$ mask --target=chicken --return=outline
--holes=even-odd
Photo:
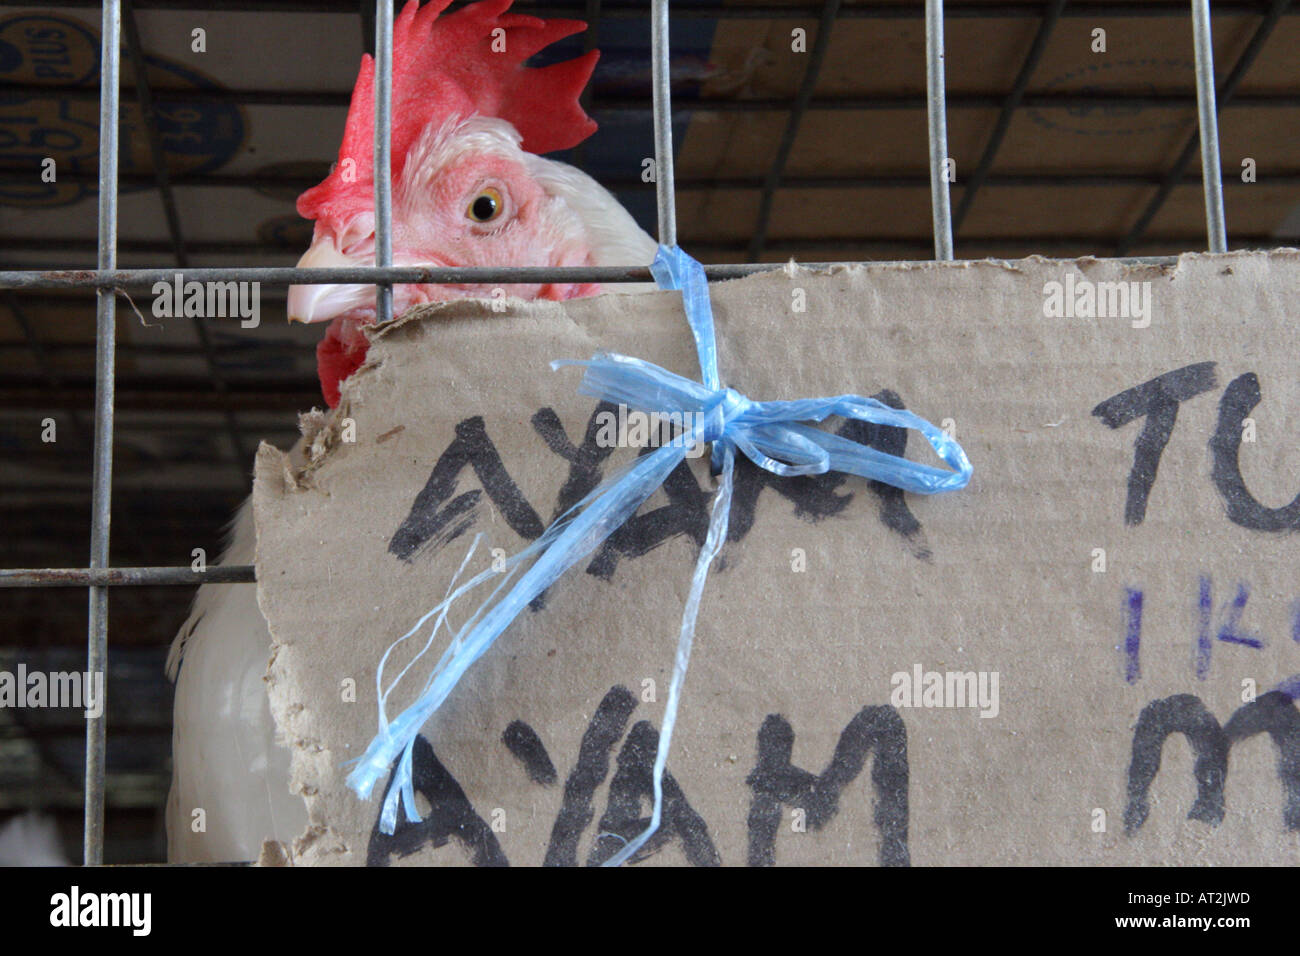
[[[507,12],[512,0],[484,0],[440,17],[450,0],[437,0],[424,6],[410,0],[394,23],[392,160],[394,265],[424,266],[500,266],[645,265],[653,259],[657,245],[607,191],[579,170],[539,155],[575,145],[596,129],[577,101],[594,68],[597,52],[541,69],[525,68],[522,62],[556,40],[586,28],[580,21],[539,19]],[[173,780],[167,808],[169,859],[174,862],[255,860],[268,838],[289,844],[307,828],[304,800],[289,790],[289,751],[278,744],[263,679],[269,661],[270,635],[251,584],[202,586],[169,655],[168,672],[176,682],[173,741]],[[298,198],[299,214],[316,221],[312,244],[298,264],[306,268],[374,265],[373,146],[373,60],[365,56],[354,89],[339,158],[327,179]],[[291,286],[287,305],[290,320],[331,323],[316,353],[323,395],[331,407],[339,403],[341,383],[363,364],[368,341],[363,330],[375,317],[375,287],[367,285]],[[400,285],[393,290],[395,316],[417,304],[462,296],[492,297],[490,286]],[[256,539],[250,499],[238,510],[222,564],[254,564]],[[549,283],[508,288],[516,297],[561,299],[598,294],[597,285]]]

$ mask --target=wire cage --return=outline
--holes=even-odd
[[[99,133],[97,262],[94,271],[0,270],[0,290],[28,293],[38,290],[82,290],[96,294],[96,323],[90,552],[86,566],[2,570],[0,586],[8,588],[85,588],[88,594],[87,673],[106,673],[109,663],[109,592],[114,587],[246,582],[256,579],[252,566],[184,566],[116,567],[109,560],[118,357],[115,333],[119,294],[170,281],[179,270],[191,281],[253,281],[273,289],[295,284],[373,283],[379,288],[377,321],[392,317],[392,285],[410,283],[651,282],[648,266],[537,268],[414,268],[393,266],[390,156],[393,0],[377,0],[372,5],[376,56],[375,152],[376,263],[373,267],[338,269],[268,267],[194,268],[186,262],[178,212],[155,122],[149,130],[154,179],[174,244],[182,250],[176,268],[119,268],[119,125],[123,44],[135,67],[136,97],[145,117],[153,117],[158,101],[149,88],[131,0],[103,0],[99,74]],[[960,223],[990,172],[1014,114],[1033,99],[1028,86],[1067,0],[982,6],[985,11],[1014,9],[1038,19],[1037,31],[1007,95],[994,102],[998,118],[954,210],[945,165],[948,148],[943,0],[923,0],[928,164],[934,259],[954,259],[954,222]],[[1218,107],[1233,96],[1270,33],[1290,6],[1289,0],[1236,5],[1264,17],[1223,83],[1215,83],[1209,0],[1191,0],[1198,130],[1156,184],[1157,189],[1116,251],[1126,254],[1179,183],[1199,148],[1208,251],[1227,251],[1218,125]],[[882,4],[842,5],[840,0],[826,0],[818,5],[797,7],[798,15],[820,14],[819,24],[771,166],[759,188],[758,227],[745,262],[705,266],[711,281],[774,268],[757,260],[764,247],[776,191],[782,182],[803,114],[810,108],[835,22],[850,11],[867,17]],[[652,100],[658,241],[665,246],[677,245],[669,36],[669,0],[652,0],[649,12],[652,58]],[[84,770],[84,863],[103,863],[107,731],[107,715],[87,718]],[[248,453],[241,430],[227,410],[224,425],[237,457]],[[195,322],[210,375],[221,382],[211,340]],[[600,0],[586,0],[588,20],[601,17]],[[771,15],[779,8],[745,8],[750,15]]]

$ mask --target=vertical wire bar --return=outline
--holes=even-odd
[[[1206,213],[1209,252],[1214,253],[1227,252],[1225,215],[1223,201],[1219,130],[1217,120],[1216,93],[1209,0],[1192,0],[1193,30],[1198,111],[1198,123],[1202,163],[1204,201]]]
[[[374,172],[375,244],[376,266],[389,268],[392,264],[391,206],[391,103],[392,81],[393,15],[393,0],[376,0],[375,38],[375,77]],[[385,322],[392,318],[392,284],[382,283],[377,286],[376,303],[376,322]]]
[[[90,568],[108,568],[111,509],[115,373],[115,289],[97,289],[95,418]],[[121,10],[119,0],[104,0],[102,10],[101,86],[99,144],[98,270],[116,269]],[[101,708],[99,717],[87,718],[85,770],[84,837],[84,865],[95,866],[103,863],[103,832],[106,774],[106,708]],[[107,675],[107,634],[108,588],[91,586],[89,595],[87,672]]]
[[[1125,256],[1137,245],[1175,188],[1182,183],[1184,172],[1195,155],[1200,138],[1199,128],[1187,140],[1178,157],[1166,173],[1158,189],[1130,230],[1117,246],[1115,256]],[[1292,4],[1293,0],[1275,0],[1240,55],[1221,88],[1217,92],[1216,112],[1226,107],[1233,99],[1237,90],[1280,21]]]
[[[652,0],[651,31],[652,53],[652,87],[655,151],[656,192],[658,219],[658,236],[660,245],[671,248],[677,245],[672,135],[671,82],[669,59],[669,19],[668,0]]]
[[[948,182],[944,173],[948,154],[946,123],[946,94],[944,61],[943,0],[926,0],[925,11],[929,145],[929,157],[935,258],[939,260],[953,260],[952,220]]]

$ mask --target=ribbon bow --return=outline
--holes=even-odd
[[[605,862],[616,866],[631,858],[659,828],[662,812],[662,780],[692,646],[698,610],[709,569],[727,536],[737,450],[759,467],[781,476],[805,476],[840,470],[923,494],[961,489],[968,483],[973,469],[959,444],[946,433],[910,412],[858,395],[787,401],[757,402],[721,384],[707,280],[701,265],[679,248],[660,247],[651,269],[661,288],[680,290],[701,366],[702,382],[696,382],[639,359],[605,352],[587,361],[557,360],[552,366],[578,365],[586,368],[579,392],[642,412],[677,415],[692,424],[670,442],[616,470],[500,570],[486,570],[457,588],[456,583],[473,554],[478,536],[453,579],[444,598],[386,651],[376,672],[380,728],[346,782],[363,800],[400,755],[381,813],[380,830],[394,833],[399,799],[406,818],[418,822],[411,767],[415,737],[469,668],[529,603],[623,524],[698,444],[712,443],[711,465],[718,478],[706,540],[698,558],[683,615],[673,672],[653,770],[653,810],[649,826]],[[385,715],[388,696],[416,662],[429,650],[454,600],[492,578],[500,578],[494,590],[452,638],[414,703],[390,722]],[[951,470],[918,464],[810,426],[833,415],[919,431]],[[388,686],[383,688],[384,667],[395,648],[433,620],[425,645]],[[526,564],[527,568],[509,590],[506,586]]]

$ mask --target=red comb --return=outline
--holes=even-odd
[[[475,114],[508,120],[522,135],[522,148],[537,154],[573,147],[595,131],[596,125],[577,102],[599,57],[598,51],[543,68],[524,68],[523,62],[553,42],[586,29],[582,21],[562,19],[544,20],[525,15],[504,13],[514,0],[480,0],[440,19],[450,0],[434,0],[421,8],[418,0],[410,0],[396,19],[393,30],[392,135],[393,177],[400,176],[408,152],[425,126]],[[364,54],[352,97],[338,164],[325,181],[301,194],[296,205],[300,216],[314,220],[341,202],[350,209],[369,202],[373,194],[374,60]],[[344,160],[353,161],[346,179]]]

